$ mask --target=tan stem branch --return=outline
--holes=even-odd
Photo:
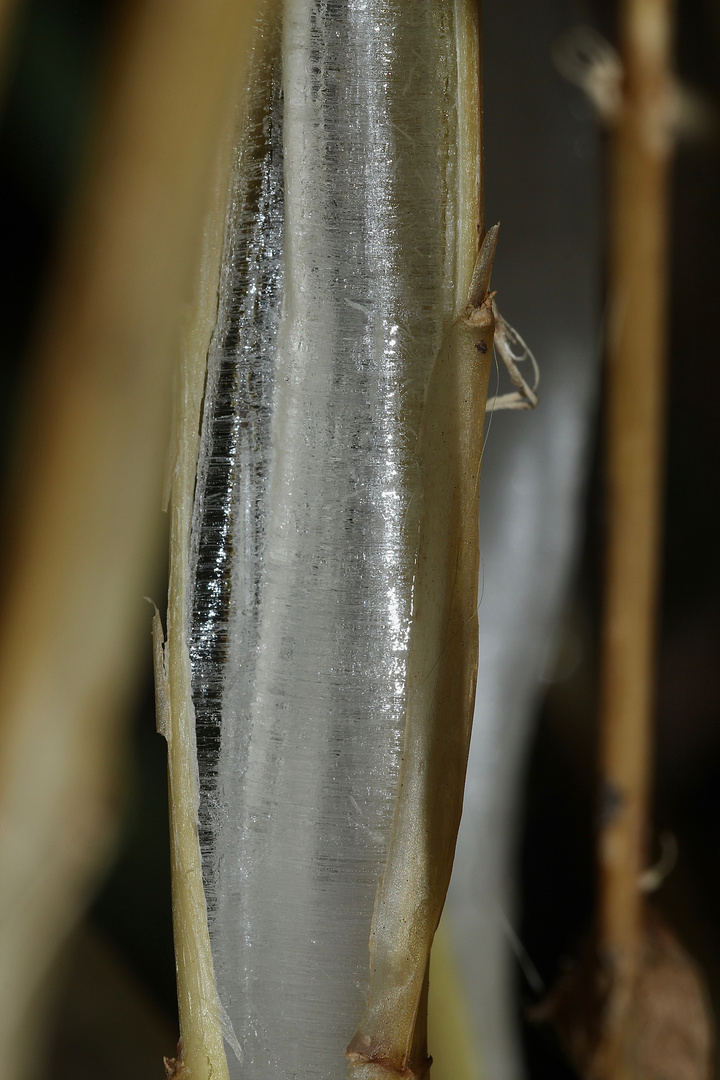
[[[626,81],[624,103],[613,134],[611,191],[610,310],[607,381],[607,478],[608,522],[602,688],[600,882],[600,955],[611,979],[599,1074],[607,1080],[627,1080],[636,1075],[625,1039],[643,929],[642,897],[638,883],[645,864],[652,745],[651,722],[660,537],[667,296],[668,173],[670,154],[670,0],[625,0],[621,9],[621,43]]]

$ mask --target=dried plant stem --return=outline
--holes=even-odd
[[[611,286],[608,355],[607,481],[608,487],[608,524],[602,684],[602,823],[599,841],[600,903],[600,955],[609,977],[609,995],[598,1064],[603,1080],[626,1080],[637,1075],[627,1037],[643,927],[643,903],[638,881],[645,864],[651,757],[651,724],[662,474],[667,282],[668,178],[671,141],[669,110],[671,95],[670,55],[671,27],[670,0],[626,0],[621,6],[621,44],[626,80],[624,103],[613,134],[611,195],[612,231],[610,259]]]

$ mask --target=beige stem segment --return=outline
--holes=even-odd
[[[448,887],[461,811],[477,674],[478,502],[483,422],[493,344],[492,300],[490,296],[455,322],[434,367],[428,387],[419,444],[424,500],[416,575],[408,673],[408,696],[404,750],[388,858],[376,899],[370,943],[371,977],[367,1011],[347,1050],[351,1080],[365,1080],[391,1072],[420,1078],[429,1068],[425,1038],[429,955]]]
[[[621,6],[621,39],[626,81],[625,99],[613,134],[611,204],[612,235],[610,258],[611,285],[607,385],[607,445],[608,525],[602,685],[602,823],[598,849],[601,890],[600,935],[601,960],[607,967],[611,987],[598,1074],[608,1080],[629,1080],[637,1075],[632,1052],[625,1039],[642,937],[643,903],[638,883],[645,865],[651,755],[651,724],[662,474],[667,290],[668,172],[671,145],[670,0],[626,0]]]

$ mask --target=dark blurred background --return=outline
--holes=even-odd
[[[675,165],[672,216],[672,287],[668,313],[669,391],[662,620],[659,628],[654,836],[671,832],[678,842],[678,862],[655,900],[705,970],[715,1003],[720,1002],[720,579],[717,480],[720,473],[720,347],[716,336],[720,279],[720,6],[716,0],[686,0],[677,6],[677,73],[716,119],[702,137],[679,144]],[[5,473],[12,469],[14,440],[32,337],[53,257],[77,191],[122,0],[27,0],[16,5],[6,49],[0,96],[0,227],[3,287],[0,291],[0,444]],[[148,618],[147,665],[131,736],[123,828],[115,861],[84,925],[70,943],[55,975],[60,1006],[48,1005],[53,1034],[39,1074],[65,1080],[161,1077],[160,1054],[172,1054],[177,1033],[171,925],[165,748],[155,730]],[[593,851],[598,637],[603,525],[601,446],[597,435],[586,491],[581,549],[563,619],[558,662],[547,683],[528,760],[518,874],[522,895],[521,940],[548,987],[589,926],[593,907]],[[532,194],[535,162],[527,160],[519,175],[503,177],[493,140],[512,140],[524,102],[535,94],[531,71],[518,64],[506,72],[513,93],[487,95],[486,110],[498,109],[487,129],[488,197],[508,184]],[[523,35],[532,34],[533,21],[550,19],[562,27],[588,22],[613,41],[614,4],[565,0],[524,0]],[[570,1076],[549,1033],[524,1026],[530,1080]],[[518,7],[501,4],[488,20],[484,48],[511,51]],[[587,258],[603,261],[605,144],[602,138],[591,152],[597,177],[598,242]],[[518,975],[518,1012],[536,999]],[[573,108],[590,111],[579,90]],[[162,599],[166,584],[158,579],[156,599]],[[597,297],[599,334],[603,297]],[[537,61],[552,68],[550,54]]]

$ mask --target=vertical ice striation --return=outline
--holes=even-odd
[[[229,1060],[231,1076],[340,1080],[345,1070],[344,1049],[364,1009],[368,986],[368,939],[375,893],[387,852],[404,727],[406,661],[421,498],[415,448],[425,385],[446,328],[454,317],[458,203],[455,3],[449,0],[286,0],[281,29],[268,20],[260,38],[251,106],[232,179],[217,322],[209,356],[194,517],[190,647],[201,788],[201,843],[212,947],[220,996],[243,1048],[243,1066]]]
[[[200,778],[200,837],[206,897],[210,920],[214,919],[219,887],[220,831],[227,822],[227,806],[221,791],[224,778],[219,762],[226,732],[247,721],[258,632],[260,584],[267,515],[267,492],[277,331],[282,297],[284,210],[280,41],[278,29],[267,24],[254,49],[253,78],[231,178],[216,323],[209,350],[191,541],[192,578],[188,617],[193,697]],[[241,703],[239,717],[229,713],[228,701]]]

